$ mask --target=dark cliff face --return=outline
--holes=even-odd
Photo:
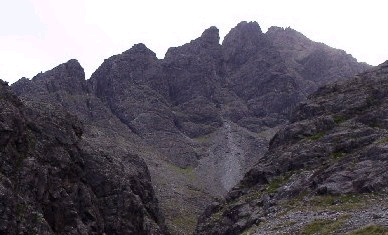
[[[222,72],[221,59],[221,47],[219,43],[219,32],[217,28],[212,27],[204,31],[205,32],[200,37],[182,46],[174,48],[170,48],[167,52],[164,60],[163,61],[163,78],[169,81],[170,98],[174,103],[178,105],[200,96],[210,99],[219,85],[219,77]]]
[[[169,95],[172,91],[168,85],[169,80],[162,78],[163,70],[161,62],[156,58],[155,54],[148,49],[142,44],[137,44],[129,50],[119,55],[114,56],[106,60],[92,76],[89,82],[96,96],[106,103],[112,113],[134,133],[142,138],[150,144],[160,149],[168,160],[179,166],[184,167],[197,164],[197,157],[188,140],[181,138],[180,132],[176,126],[172,106],[169,100]]]
[[[165,93],[163,87],[162,81],[157,77],[160,73],[160,63],[153,52],[146,48],[144,44],[137,44],[127,51],[119,55],[113,56],[105,61],[93,75],[89,82],[95,95],[107,104],[114,114],[124,123],[132,128],[131,122],[140,114],[147,112],[158,112],[168,115],[168,105],[161,95],[155,92],[153,88],[161,88],[161,93]]]
[[[12,94],[7,86],[1,86],[0,94],[1,100],[1,133],[2,143],[1,147],[2,203],[0,210],[4,218],[1,222],[1,233],[8,234],[31,233],[40,234],[165,234],[165,227],[152,186],[148,169],[143,160],[131,153],[105,148],[103,141],[97,142],[90,137],[90,130],[85,131],[84,126],[77,118],[64,110],[64,106],[49,102],[53,97],[70,98],[79,97],[82,92],[74,91],[86,91],[84,77],[70,77],[77,75],[83,76],[83,69],[73,60],[31,80],[31,85],[42,89],[41,96],[31,97],[22,102]],[[65,83],[60,87],[61,93],[46,84],[62,83],[61,78],[73,80],[73,84]],[[66,87],[72,88],[66,91]]]
[[[83,122],[83,141],[89,145],[80,149],[93,153],[97,152],[104,157],[95,161],[98,171],[102,170],[101,166],[112,164],[116,166],[106,172],[115,172],[106,176],[106,180],[121,178],[121,169],[127,169],[127,164],[139,166],[127,161],[125,156],[139,155],[148,165],[154,186],[170,230],[177,234],[188,234],[194,230],[197,216],[213,198],[222,196],[242,179],[243,175],[264,156],[271,138],[278,128],[290,121],[291,113],[295,106],[320,85],[364,70],[366,66],[359,65],[353,58],[340,52],[309,40],[297,32],[290,35],[286,29],[270,30],[264,34],[256,22],[241,22],[228,33],[221,45],[218,29],[214,27],[205,30],[201,36],[182,46],[169,49],[164,59],[160,60],[143,44],[138,44],[123,53],[106,59],[88,81],[84,80],[83,68],[74,59],[30,80],[22,79],[12,86],[15,93],[28,103],[45,103],[67,111]],[[157,204],[148,203],[148,210],[158,211]],[[157,216],[152,220],[163,228],[162,218]],[[144,186],[135,186],[140,195]],[[320,74],[330,75],[328,80],[325,76],[316,78]],[[131,170],[130,176],[122,175],[123,178],[134,177]],[[121,191],[116,188],[110,189],[116,192]]]
[[[254,22],[241,22],[226,35],[224,39],[222,44],[225,50],[224,55],[226,62],[232,66],[238,67],[242,65],[248,61],[251,57],[256,56],[259,50],[269,46],[270,42],[265,38],[258,23]]]
[[[335,49],[325,45],[325,44],[313,42],[302,34],[290,28],[270,27],[266,33],[267,37],[271,40],[273,44],[277,49],[289,68],[298,73],[305,82],[304,85],[306,91],[310,93],[328,82],[336,81],[344,77],[350,77],[356,74],[364,71],[371,67],[366,64],[358,63],[356,59],[342,50]]]
[[[241,98],[243,103],[247,110],[239,119],[237,122],[241,125],[251,130],[256,132],[265,127],[267,122],[271,126],[277,125],[283,122],[287,119],[290,109],[298,102],[304,98],[303,93],[303,88],[295,76],[289,72],[284,60],[277,49],[266,35],[262,33],[259,25],[255,22],[242,22],[230,31],[223,41],[223,51],[230,89]]]
[[[12,86],[19,93],[35,95],[48,92],[53,93],[61,91],[69,93],[73,95],[76,94],[84,93],[87,89],[85,81],[85,74],[83,69],[76,59],[75,61],[74,59],[58,66],[54,69],[47,72],[38,74],[31,80],[25,79],[21,79]]]
[[[338,82],[322,87],[305,101],[298,105],[292,115],[291,122],[279,131],[270,142],[269,151],[230,193],[223,202],[214,204],[208,208],[201,218],[197,228],[197,234],[239,234],[246,229],[255,234],[263,234],[275,231],[281,233],[303,233],[318,225],[317,232],[345,233],[367,225],[386,226],[384,208],[388,205],[384,202],[388,187],[388,175],[386,171],[388,165],[386,140],[388,135],[385,119],[387,110],[388,88],[388,61],[372,70],[361,74],[350,80]]]

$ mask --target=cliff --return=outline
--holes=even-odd
[[[337,82],[320,88],[296,108],[291,116],[291,122],[280,129],[271,140],[268,153],[244,176],[242,181],[229,192],[225,199],[214,203],[208,207],[200,219],[195,234],[240,234],[245,231],[250,234],[285,233],[290,234],[344,234],[350,232],[350,234],[371,233],[382,234],[387,232],[387,206],[386,199],[388,176],[385,170],[388,166],[387,151],[387,134],[386,116],[388,93],[388,61],[373,69],[349,80]]]
[[[169,228],[175,234],[188,234],[194,231],[198,216],[214,198],[221,198],[240,181],[247,172],[265,156],[270,140],[276,132],[292,120],[291,114],[296,106],[321,85],[337,80],[343,80],[365,70],[370,66],[357,63],[355,59],[342,51],[309,40],[301,34],[289,29],[272,28],[264,34],[257,22],[241,22],[226,35],[221,45],[218,28],[214,27],[207,29],[196,39],[184,45],[169,49],[164,59],[159,59],[143,44],[137,44],[128,50],[105,60],[89,80],[85,80],[83,70],[76,60],[71,60],[51,70],[36,76],[32,79],[22,79],[11,86],[14,92],[25,101],[57,106],[77,117],[84,124],[83,139],[92,146],[91,151],[101,151],[112,157],[110,161],[121,161],[123,155],[138,156],[145,161],[148,167],[154,189]]]

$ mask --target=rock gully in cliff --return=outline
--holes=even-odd
[[[322,234],[344,234],[349,232],[366,231],[373,228],[383,233],[387,231],[388,222],[386,197],[388,185],[387,131],[386,121],[388,92],[388,78],[387,61],[376,68],[345,81],[341,81],[321,87],[306,100],[298,105],[291,116],[290,123],[281,128],[270,142],[269,151],[259,161],[228,194],[225,199],[214,203],[208,207],[200,218],[195,234],[239,234],[244,231],[254,234],[284,233],[289,234],[311,234],[312,232]]]

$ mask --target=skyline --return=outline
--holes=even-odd
[[[4,3],[0,10],[0,79],[13,83],[22,77],[31,78],[40,72],[45,72],[71,59],[77,59],[85,70],[87,80],[105,59],[129,49],[135,44],[143,43],[156,54],[159,59],[163,58],[168,48],[183,45],[200,36],[205,29],[215,25],[220,31],[220,44],[225,35],[241,21],[257,21],[264,33],[270,26],[290,27],[314,41],[323,43],[334,48],[345,50],[360,62],[377,65],[388,59],[388,36],[384,29],[384,24],[388,18],[384,11],[386,3],[376,0],[369,0],[368,4],[348,1],[327,1],[323,3],[300,0],[290,2],[281,0],[268,2],[247,0],[231,3],[219,1],[206,1],[186,2],[173,0],[136,2],[119,0],[106,1],[76,0],[49,2],[42,0],[17,0]]]

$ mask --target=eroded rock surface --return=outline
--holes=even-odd
[[[361,74],[350,80],[338,82],[322,87],[294,110],[290,123],[279,130],[271,140],[268,153],[244,176],[242,181],[228,193],[226,198],[209,206],[200,219],[195,234],[239,234],[246,230],[250,234],[279,234],[283,233],[300,234],[312,231],[324,233],[343,234],[350,231],[360,229],[369,224],[374,224],[383,232],[388,225],[387,206],[385,199],[388,187],[387,129],[386,116],[388,93],[388,61],[372,70]]]
[[[0,86],[1,153],[1,163],[0,167],[1,181],[0,233],[5,234],[123,234],[166,234],[167,232],[152,185],[148,169],[144,161],[134,154],[104,148],[104,143],[95,143],[84,136],[85,129],[81,121],[58,105],[31,100],[20,101],[5,84]],[[57,90],[54,86],[63,82],[57,78],[73,78],[73,73],[83,75],[83,70],[76,61],[70,61],[48,73],[50,79],[45,81],[52,85],[48,90],[54,93],[65,88],[63,84]],[[82,80],[77,84],[69,84],[70,88],[66,94],[77,95],[77,89],[83,89]]]

